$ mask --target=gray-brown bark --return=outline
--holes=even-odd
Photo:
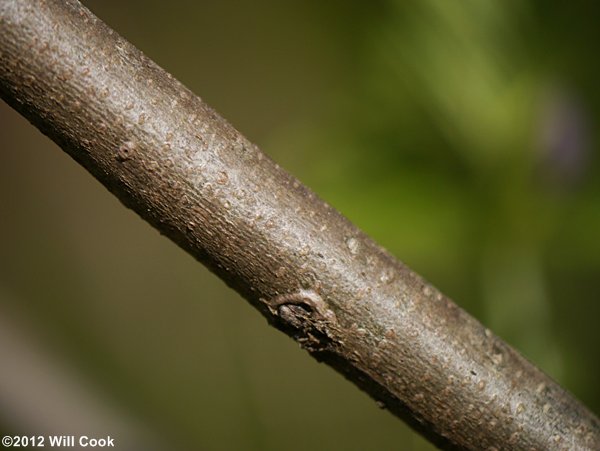
[[[600,424],[593,414],[519,354],[379,246],[261,152],[201,100],[74,0],[0,0],[0,91],[3,98],[78,161],[124,203],[208,267],[251,302],[274,325],[299,341],[311,354],[335,368],[385,406],[441,447],[463,449],[600,449]]]

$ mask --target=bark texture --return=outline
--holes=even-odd
[[[440,447],[451,449],[569,449],[600,449],[600,425],[596,417],[558,385],[428,283],[407,268],[260,151],[200,99],[74,0],[0,0],[0,96],[70,154],[125,204],[208,267],[255,306],[275,326],[289,334],[318,359],[329,364]]]

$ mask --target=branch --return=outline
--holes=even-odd
[[[0,91],[2,98],[69,153],[125,204],[208,267],[255,306],[275,326],[293,337],[317,359],[326,362],[439,446],[450,449],[600,449],[600,424],[593,414],[528,361],[379,246],[337,212],[273,162],[190,91],[74,0],[0,0]]]

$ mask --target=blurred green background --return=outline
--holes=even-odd
[[[597,10],[591,2],[547,0],[407,0],[364,2],[277,0],[187,2],[86,0],[91,10],[197,93],[254,142],[401,259],[527,356],[596,412],[600,413],[600,168],[597,129],[600,105]],[[315,362],[291,340],[267,326],[261,316],[211,274],[123,206],[81,168],[5,104],[1,105],[0,173],[0,432],[33,434],[78,431],[114,435],[117,445],[146,443],[145,449],[352,450],[424,450],[433,448],[330,369]]]

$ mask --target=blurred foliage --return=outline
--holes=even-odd
[[[587,2],[492,0],[396,0],[369,2],[263,1],[245,2],[181,2],[89,0],[84,2],[98,15],[191,88],[278,161],[405,262],[426,277],[585,402],[596,413],[600,412],[599,363],[600,187],[597,126],[600,109],[597,58],[593,47],[600,39],[595,6]],[[4,106],[1,165],[2,198],[0,287],[20,301],[10,306],[29,318],[41,336],[76,363],[105,397],[114,399],[181,449],[430,449],[429,445],[328,369],[317,365],[288,339],[267,328],[262,320],[231,291],[128,211],[56,149]]]

